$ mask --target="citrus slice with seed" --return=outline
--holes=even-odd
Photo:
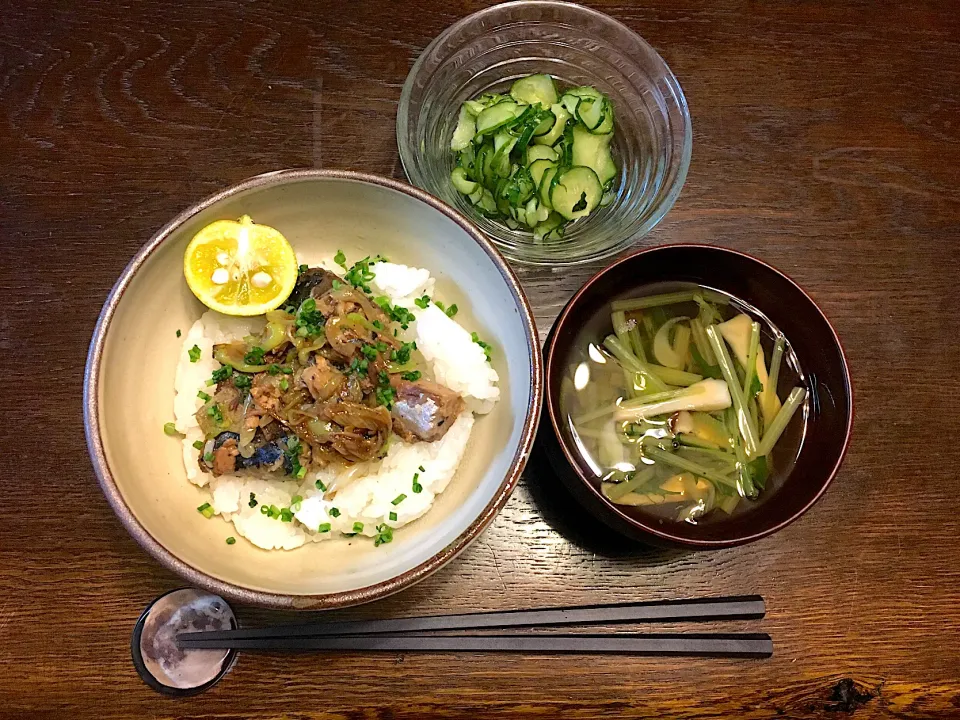
[[[204,305],[223,314],[237,316],[249,316],[260,315],[281,305],[291,293],[296,282],[298,272],[297,259],[290,244],[279,231],[270,226],[255,224],[249,216],[245,215],[238,220],[218,220],[202,228],[189,243],[184,256],[184,275],[190,289]]]

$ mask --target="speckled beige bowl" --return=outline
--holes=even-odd
[[[540,349],[532,313],[515,276],[492,245],[466,219],[431,196],[402,183],[369,175],[338,171],[295,170],[260,175],[198,203],[157,232],[126,268],[106,301],[90,346],[84,386],[85,425],[91,460],[107,499],[128,531],[154,558],[192,583],[238,601],[283,608],[329,608],[361,603],[391,594],[422,579],[452,559],[490,523],[512,492],[527,458],[536,429],[542,394]],[[464,326],[476,329],[495,346],[493,363],[501,378],[501,399],[494,411],[478,420],[460,471],[426,516],[395,533],[393,543],[375,548],[370,541],[341,539],[306,546],[292,551],[262,551],[243,540],[226,545],[233,526],[218,518],[207,520],[195,510],[209,495],[186,481],[179,441],[164,435],[162,426],[173,418],[174,374],[181,343],[175,331],[187,329],[205,310],[188,289],[182,277],[182,255],[191,237],[210,221],[244,214],[281,230],[295,248],[315,256],[342,248],[351,257],[381,253],[396,261],[431,269],[441,294],[457,301]]]

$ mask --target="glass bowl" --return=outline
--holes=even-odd
[[[650,231],[673,205],[685,180],[691,155],[692,132],[688,106],[678,82],[656,50],[623,24],[599,12],[575,4],[545,0],[526,0],[496,5],[464,18],[440,34],[420,56],[405,81],[398,110],[397,133],[400,157],[409,180],[469,216],[511,260],[539,264],[571,264],[599,259],[619,252]],[[611,204],[568,226],[562,239],[537,243],[530,232],[513,230],[476,212],[467,198],[455,191],[449,178],[456,159],[449,145],[462,102],[484,92],[505,92],[516,78],[535,73],[550,73],[562,88],[590,84],[608,95],[613,103],[616,123],[612,147],[620,174],[613,181],[615,197]]]

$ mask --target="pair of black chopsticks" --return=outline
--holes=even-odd
[[[766,613],[763,598],[755,596],[616,604],[374,620],[320,622],[259,628],[179,634],[177,644],[184,649],[232,649],[252,651],[437,651],[448,652],[477,651],[551,654],[556,653],[739,657],[770,657],[773,650],[770,635],[757,633],[717,634],[525,634],[496,632],[492,634],[434,634],[453,631],[476,630],[496,631],[512,628],[639,623],[759,619]]]

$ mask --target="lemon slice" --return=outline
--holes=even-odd
[[[293,290],[298,274],[296,256],[290,244],[279,231],[269,226],[254,224],[250,216],[244,215],[238,221],[218,220],[202,228],[189,243],[184,256],[184,274],[188,285],[197,298],[209,308],[227,315],[244,316],[260,315],[281,305]]]

